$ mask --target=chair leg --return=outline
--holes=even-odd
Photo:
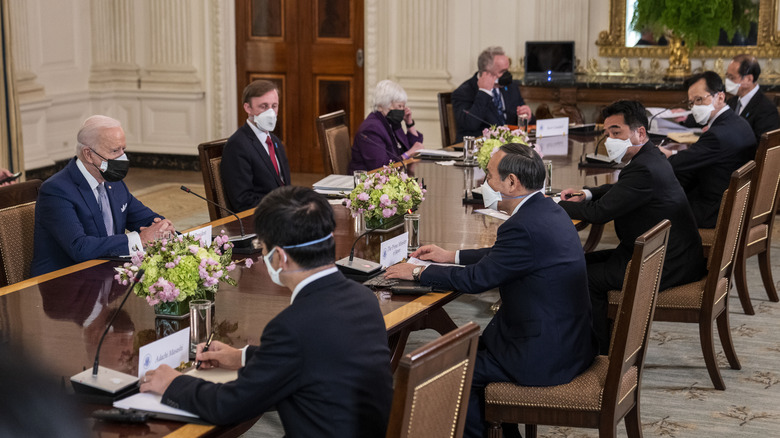
[[[589,233],[585,243],[583,246],[584,253],[588,253],[594,251],[598,245],[602,236],[604,228],[604,224],[591,224]]]
[[[616,438],[617,436],[617,428],[615,424],[611,424],[613,425],[603,425],[603,426],[599,428],[599,438]]]
[[[700,340],[702,348],[702,351],[707,369],[715,388],[719,390],[725,390],[725,385],[719,371],[714,348],[713,330],[714,328],[712,322],[708,317],[704,321],[700,321],[699,325],[700,333]],[[728,313],[727,309],[722,313]]]
[[[537,425],[533,424],[526,424],[525,426],[526,438],[536,438],[537,436]]]
[[[642,434],[641,419],[639,406],[638,402],[626,415],[624,419],[628,438],[642,438]]]
[[[728,311],[726,310],[718,316],[717,321],[718,332],[724,351],[724,353],[728,361],[731,368],[737,370],[741,370],[741,365],[738,359],[733,343],[730,331],[730,326],[728,316]]]
[[[775,286],[772,274],[770,256],[770,249],[768,246],[764,251],[758,254],[758,261],[761,275],[768,298],[773,302],[777,302],[780,301]]]
[[[501,423],[499,422],[492,422],[490,425],[488,432],[488,437],[491,438],[502,438],[503,435]]]
[[[750,298],[746,278],[746,257],[744,256],[745,248],[742,248],[739,252],[736,259],[734,267],[734,280],[738,294],[739,299],[745,314],[750,315],[754,315],[755,313]]]

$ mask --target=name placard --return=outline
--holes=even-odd
[[[201,241],[206,245],[210,245],[212,240],[212,225],[209,225],[186,233],[186,235],[194,238]]]
[[[538,120],[536,127],[536,136],[537,138],[553,136],[567,135],[569,127],[569,120],[568,116],[563,118],[558,118]]]
[[[555,136],[542,138],[537,139],[536,146],[542,153],[544,157],[549,156],[566,156],[568,153],[568,137],[559,135]]]
[[[142,377],[147,371],[156,369],[162,364],[166,364],[174,368],[178,367],[181,363],[189,361],[189,328],[187,328],[139,348],[139,355],[138,378]]]
[[[408,238],[408,234],[407,232],[381,243],[380,254],[380,265],[387,267],[395,264],[405,259],[407,255]]]

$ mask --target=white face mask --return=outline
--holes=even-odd
[[[493,190],[490,186],[486,181],[481,187],[481,191],[483,199],[483,202],[486,208],[492,209],[497,211],[498,207],[497,206],[498,202],[502,200],[502,194]]]
[[[725,91],[728,93],[733,95],[737,95],[737,93],[740,87],[740,84],[732,81],[728,78],[726,78],[725,83]]]
[[[608,156],[612,161],[619,163],[627,152],[627,149],[633,145],[630,139],[631,138],[623,140],[610,137],[606,139],[605,144]]]
[[[264,261],[267,268],[268,273],[271,278],[272,282],[280,286],[284,287],[284,284],[280,280],[280,274],[282,270],[281,265],[278,269],[274,270],[271,264],[271,258],[274,251],[277,251],[275,246],[267,255],[263,256]],[[283,253],[282,252],[282,256],[283,254],[286,262],[286,255]]]
[[[711,102],[709,105],[695,105],[692,107],[691,112],[695,120],[698,124],[703,125],[707,123],[710,117],[712,112],[715,110],[714,106]]]
[[[258,115],[254,116],[254,122],[259,129],[269,132],[274,130],[277,120],[277,115],[275,111],[270,107],[269,109],[262,113]]]

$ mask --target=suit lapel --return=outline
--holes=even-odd
[[[742,112],[741,116],[747,119],[756,108],[760,102],[762,93],[759,90],[751,99],[746,106]]]
[[[76,158],[69,164],[70,177],[75,181],[84,203],[90,210],[95,226],[98,231],[100,237],[107,237],[107,233],[102,219],[102,215],[93,191],[79,169],[76,164]]]
[[[282,185],[281,181],[275,170],[270,158],[269,154],[261,143],[257,136],[251,128],[247,125],[244,125],[245,133],[249,139],[252,146],[258,154],[270,174],[274,176],[277,182],[280,186]],[[272,139],[273,142],[273,136]]]

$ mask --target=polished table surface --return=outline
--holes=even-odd
[[[94,260],[18,283],[0,289],[0,340],[20,349],[56,375],[66,379],[92,364],[95,350],[106,320],[118,305],[124,288],[112,280],[115,262]],[[493,245],[500,220],[471,212],[483,206],[461,203],[468,174],[479,179],[480,170],[438,165],[432,162],[413,162],[408,165],[408,171],[426,184],[428,192],[419,209],[421,216],[420,232],[422,243],[435,243],[447,249],[473,248]],[[260,256],[256,253],[253,258],[257,265],[251,268],[239,267],[233,273],[238,286],[221,285],[215,302],[215,323],[217,339],[232,345],[258,344],[263,327],[289,303],[291,291],[272,284]],[[152,310],[143,299],[131,295],[101,350],[101,365],[132,374],[137,374],[139,347],[156,340],[169,321],[156,319]],[[432,293],[421,297],[377,295],[385,320],[391,345],[396,347],[396,364],[410,331],[423,328],[433,328],[444,333],[454,325],[441,307],[456,297],[457,293]],[[560,155],[545,155],[553,164],[553,188],[577,187],[611,182],[615,175],[615,171],[577,169],[577,164],[585,154],[594,151],[594,138],[571,136]],[[200,436],[213,434],[233,437],[252,425],[252,421],[232,428],[216,428],[155,420],[144,425],[110,424],[90,420],[92,434],[104,436],[163,436],[176,431],[176,436]],[[337,223],[335,233],[337,259],[348,255],[356,234],[355,221],[344,206],[335,205],[334,209]],[[356,256],[378,261],[380,243],[401,233],[401,229],[390,233],[370,235],[360,239],[356,246]],[[228,218],[213,222],[216,231],[223,228],[230,234],[238,233],[238,224]],[[241,214],[246,230],[252,230],[250,211]]]

